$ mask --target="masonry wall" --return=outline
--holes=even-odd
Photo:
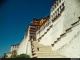
[[[10,52],[14,51],[15,49],[17,52],[19,45],[14,45],[16,46],[11,46]]]
[[[80,47],[79,49],[80,45],[79,46],[80,42],[80,36],[79,38],[80,34],[80,25],[79,25],[80,23],[74,27],[70,24],[72,24],[76,22],[77,20],[78,22],[78,18],[80,15],[80,0],[60,0],[63,2],[59,3],[59,5],[54,9],[56,10],[52,10],[50,14],[51,16],[49,20],[39,29],[36,34],[37,34],[37,40],[41,37],[40,41],[39,42],[39,43],[44,45],[47,46],[51,46],[51,44],[54,44],[54,46],[52,46],[52,50],[63,55],[63,56],[70,57],[70,58],[73,57],[80,57]],[[21,54],[24,53],[32,55],[31,54],[31,44],[29,40],[29,31],[27,37],[23,39],[19,46],[19,48],[17,52],[19,53],[17,54]],[[64,11],[63,8],[61,11],[60,9],[60,5],[61,7],[62,3],[64,3]],[[61,37],[61,33],[62,34],[65,33],[67,34],[63,37]],[[65,31],[68,29],[70,28],[72,29],[68,32]],[[56,13],[56,11],[59,7],[59,10],[56,14],[55,11]],[[56,17],[57,19],[53,20],[55,21],[52,20]],[[59,37],[61,39],[58,41],[57,40],[58,40]],[[58,15],[57,17],[55,15],[57,15],[58,13],[59,17]],[[56,40],[58,42],[57,43],[55,43]],[[50,23],[49,24],[49,25],[46,24]],[[40,33],[37,33],[39,32],[40,30]],[[54,16],[54,12],[55,14]]]
[[[76,25],[77,26],[72,27],[72,31],[68,33],[67,33],[65,37],[61,38],[60,42],[57,43],[55,47],[56,48],[52,47],[55,48],[52,50],[58,50],[59,53],[69,58],[79,58],[80,56],[80,47],[79,49],[80,45],[80,25]],[[71,24],[79,20],[78,18],[80,15],[80,6],[79,8],[80,4],[80,0],[68,0],[70,1],[66,0],[65,1],[65,10],[64,14],[65,12],[64,18],[65,16],[64,23],[64,31],[72,26],[71,25]],[[78,23],[80,24],[80,22]],[[62,46],[61,47],[61,45],[62,45]],[[60,49],[57,49],[58,48]]]
[[[76,58],[79,58],[80,57],[80,48],[79,47],[80,47],[80,41],[79,40],[80,40],[80,37],[79,36],[80,36],[80,25],[77,25],[75,27],[72,27],[72,24],[78,21],[79,19],[78,17],[80,16],[80,7],[79,6],[80,6],[80,0],[64,0],[65,2],[64,6],[65,6],[65,9],[63,14],[63,16],[60,17],[65,19],[63,20],[63,30],[65,32],[67,29],[72,28],[70,32],[66,33],[66,36],[63,37],[61,37],[61,39],[57,43],[55,43],[55,45],[52,47],[53,51],[55,51],[58,50],[58,53],[62,54],[63,55],[69,58],[75,58],[76,57]],[[59,28],[62,29],[61,27]],[[80,23],[79,24],[80,24]],[[61,26],[61,25],[60,25]],[[62,33],[63,34],[63,33]],[[57,35],[56,36],[57,36]]]
[[[79,29],[80,25],[80,21],[78,26],[77,24],[77,26],[72,28],[72,31],[66,34],[66,36],[61,39],[60,42],[57,43],[55,47],[58,48],[60,49],[57,49],[57,52],[69,58],[79,58],[80,56],[80,47],[79,49],[80,45],[80,27]],[[55,49],[56,48],[52,49],[55,50]],[[61,46],[62,44],[62,48]],[[66,44],[65,45],[65,43],[66,43]]]
[[[80,0],[65,0],[65,4],[63,5],[65,5],[65,9],[64,14],[65,12],[64,19],[65,17],[64,22],[64,30],[65,30],[71,26],[71,24],[78,20],[78,18],[80,15]]]
[[[17,52],[18,55],[25,53],[26,53],[27,49],[26,51],[27,43],[27,39],[22,39],[24,40],[20,43],[19,48]]]
[[[56,10],[52,10],[50,14],[51,16],[49,20],[50,21],[50,25],[52,25],[52,29],[51,27],[49,31],[48,31],[47,30],[49,27],[48,25],[48,27],[45,31],[44,29],[44,34],[46,30],[47,31],[47,32],[42,38],[41,38],[39,43],[44,45],[48,45],[51,46],[51,44],[54,44],[54,46],[52,46],[52,50],[61,54],[67,57],[80,57],[80,47],[79,49],[80,45],[79,46],[80,42],[80,36],[79,38],[80,34],[79,35],[80,31],[80,25],[78,25],[74,27],[71,25],[79,20],[78,18],[80,15],[80,0],[60,0],[63,2],[59,3],[59,5],[54,9]],[[64,9],[62,13],[60,15],[56,20],[52,22],[52,21],[54,18],[55,17],[54,14],[58,8],[59,8],[62,3],[64,3]],[[67,28],[68,29],[71,28],[71,31],[70,32],[66,32]],[[62,37],[60,36],[64,33],[66,33],[66,36]],[[43,35],[43,31],[42,33],[39,34],[41,35],[39,35],[36,37]],[[57,40],[58,40],[59,37],[61,39],[58,41]],[[58,42],[57,43],[55,43],[56,40]],[[58,13],[60,13],[59,11]],[[59,10],[60,12],[60,9]],[[57,16],[57,13],[56,14]]]
[[[27,35],[25,39],[25,36],[24,38],[21,42],[19,46],[18,52],[17,50],[18,55],[23,54],[27,54],[28,45],[29,37],[29,31]]]
[[[46,34],[40,39],[40,44],[43,44],[43,45],[48,45],[48,46],[51,46],[52,43],[54,43],[54,41],[56,41],[58,37],[64,32],[64,29],[63,30],[64,12],[61,12],[62,10],[60,9],[60,7],[64,1],[62,1],[61,3],[59,3],[59,5],[55,8],[56,9],[51,11],[50,15],[51,15],[50,19],[44,24],[46,26],[45,24],[47,24],[49,22],[49,25],[44,30],[42,30],[42,32],[40,32],[40,34],[39,33],[37,37],[41,37],[41,35],[43,35],[46,32]],[[59,12],[58,13],[55,13],[59,7]],[[58,15],[58,17],[56,17],[54,16],[54,12],[56,16]],[[54,20],[54,18],[58,18]],[[58,13],[60,14],[58,15]],[[51,28],[50,26],[52,26]],[[61,12],[61,13],[60,12]],[[54,21],[53,20],[54,20]],[[41,27],[42,28],[42,27]],[[49,29],[49,30],[48,30]],[[48,30],[48,31],[47,30]]]
[[[26,53],[32,57],[32,50],[31,45],[31,41],[28,41],[27,46],[27,52]]]

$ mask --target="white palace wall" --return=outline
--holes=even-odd
[[[27,39],[23,39],[19,46],[19,48],[17,52],[18,55],[23,54],[25,54],[27,50],[27,46],[28,40]]]
[[[80,45],[80,36],[79,38],[80,34],[80,25],[75,26],[75,27],[70,24],[72,24],[79,20],[78,16],[79,18],[80,16],[80,0],[60,0],[62,1],[57,7],[57,8],[56,7],[53,11],[52,9],[50,16],[51,14],[50,20],[49,18],[50,24],[50,25],[49,24],[47,29],[45,27],[44,33],[43,32],[39,34],[38,33],[37,37],[41,37],[41,34],[43,35],[45,33],[49,27],[51,25],[52,25],[52,29],[51,27],[50,30],[41,38],[39,43],[44,45],[48,45],[51,46],[51,44],[54,44],[55,45],[54,46],[52,46],[52,50],[56,52],[56,51],[61,54],[67,57],[71,57],[69,58],[74,57],[72,58],[76,57],[80,57],[80,47],[79,49]],[[54,19],[54,14],[56,10],[59,8],[62,3],[64,3],[64,7],[65,7],[63,12],[61,13],[60,17],[53,22],[52,21],[53,17]],[[54,43],[59,37],[62,38],[56,43],[55,44]],[[60,37],[60,36],[61,34],[65,33],[66,35],[64,37]],[[68,29],[71,28],[71,31],[70,32],[66,32],[67,28]],[[60,9],[59,10],[60,12]]]
[[[64,19],[63,20],[63,28],[61,28],[61,24],[59,28],[64,30],[63,32],[65,32],[66,29],[70,28],[71,27],[72,27],[71,32],[67,33],[66,34],[66,36],[61,38],[62,39],[58,42],[52,47],[53,51],[56,51],[57,49],[57,52],[69,58],[76,58],[74,57],[79,58],[80,56],[80,47],[79,49],[80,45],[80,36],[79,38],[80,34],[80,25],[78,25],[74,27],[73,27],[70,25],[79,20],[79,18],[78,18],[80,15],[80,0],[65,0],[64,7],[65,5],[65,9],[62,15],[64,16],[59,17]],[[53,30],[57,28],[58,27],[54,28],[53,29]],[[58,18],[58,20],[59,20],[59,19]],[[61,20],[62,20],[63,19],[61,19]],[[79,22],[79,24],[80,24],[80,23]],[[59,29],[59,31],[60,31],[60,30]],[[57,33],[58,35],[58,32]],[[54,34],[54,33],[53,32],[53,34]],[[60,35],[60,34],[59,33],[59,35]],[[57,36],[57,35],[56,34],[56,36]],[[63,34],[63,33],[62,33],[62,34]]]
[[[71,32],[67,33],[65,37],[61,38],[60,42],[57,43],[55,47],[55,49],[53,46],[53,50],[58,50],[58,52],[63,55],[69,58],[79,58],[80,56],[80,25],[76,25],[77,26],[72,27]],[[64,21],[64,25],[63,23],[64,29],[64,31],[72,26],[71,25],[71,24],[79,20],[79,18],[78,18],[80,15],[80,0],[68,0],[70,1],[66,0],[65,1],[65,9],[64,14],[65,12],[64,19],[65,17]],[[79,24],[80,24],[80,22],[78,23]],[[60,49],[58,49],[58,48],[59,48]]]
[[[78,20],[78,18],[80,15],[80,0],[65,0],[65,4],[63,5],[65,5],[65,9],[64,14],[65,12],[64,16],[65,20],[64,18],[64,30],[65,30],[71,26],[71,24]]]
[[[65,31],[63,31],[63,26],[64,16],[64,12],[62,12],[59,18],[53,22],[52,21],[53,17],[54,19],[54,14],[55,12],[64,1],[62,1],[59,5],[57,9],[56,7],[56,9],[51,11],[50,15],[52,15],[52,17],[50,17],[50,19],[44,24],[47,24],[49,21],[49,25],[46,27],[44,26],[47,26],[45,25],[40,28],[44,27],[46,28],[43,30],[42,30],[44,33],[40,32],[41,33],[36,36],[39,37],[40,37],[45,33],[46,31],[47,32],[40,40],[40,44],[47,45],[47,46],[51,46],[52,42],[53,44],[55,40],[56,42],[56,40],[60,35],[61,34]],[[47,31],[47,29],[49,29],[51,30]],[[49,27],[52,26],[51,28]],[[38,29],[38,31],[39,31],[39,30]],[[39,38],[37,38],[37,39],[38,39]]]
[[[79,23],[75,26],[70,25],[72,24],[79,20],[79,18],[78,18],[80,15],[80,0],[61,0],[61,4],[60,2],[59,4],[54,10],[52,9],[51,8],[50,19],[48,20],[47,21],[36,33],[36,37],[38,41],[39,40],[39,43],[44,45],[47,46],[51,46],[53,44],[55,45],[51,47],[53,48],[51,49],[54,51],[63,55],[63,56],[70,57],[70,58],[73,57],[80,57],[80,47],[79,49],[80,45],[80,25],[79,25],[80,23]],[[29,40],[29,31],[27,37],[23,39],[19,46],[18,51],[17,50],[18,55],[21,54],[25,53],[29,55],[33,54],[31,52],[32,48],[31,50],[31,42]],[[62,8],[64,7],[63,13],[62,11],[61,14],[60,13],[61,9],[60,11],[60,6],[64,3],[64,6],[61,7]],[[53,20],[58,13],[60,14],[60,15],[54,22]],[[61,38],[61,34],[62,34],[65,33],[66,35],[62,37]],[[68,32],[65,31],[68,29],[70,28],[72,29]],[[58,38],[60,38],[59,42],[58,39]],[[55,43],[53,42],[58,41]],[[56,10],[58,10],[59,8],[59,11]],[[55,13],[56,11],[57,13]],[[40,38],[40,40],[38,39]]]
[[[27,54],[31,56],[31,45],[29,41],[29,30],[28,28],[28,33],[26,37],[24,35],[24,38],[21,42],[19,46],[19,48],[17,52],[18,55],[23,54]]]
[[[78,26],[77,24],[77,26],[72,28],[72,31],[66,34],[66,36],[61,39],[60,42],[59,42],[55,45],[55,49],[53,46],[54,50],[53,48],[54,51],[56,49],[58,53],[59,53],[67,57],[68,58],[79,58],[80,56],[80,21]],[[57,49],[58,48],[60,49]]]

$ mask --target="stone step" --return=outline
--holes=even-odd
[[[52,48],[49,46],[45,46],[41,44],[39,44],[35,42],[34,42],[33,46],[34,44],[34,49],[36,52],[38,47],[39,47],[39,51],[48,51],[46,52],[51,51],[52,51]]]
[[[39,47],[46,47],[47,49],[47,47],[51,48],[51,46],[45,46],[41,44],[38,44]]]
[[[57,53],[52,51],[50,52],[45,52],[39,51],[35,53],[50,53],[59,54]]]
[[[56,53],[50,52],[36,52],[37,57],[40,58],[65,58],[65,57]]]
[[[47,48],[51,48],[51,46],[45,46],[41,44],[38,43],[40,42],[34,41],[33,40],[33,45],[36,47]]]
[[[49,48],[39,48],[39,51],[46,52],[51,52],[53,50]],[[38,51],[38,49],[36,48],[34,48],[34,51]]]
[[[63,56],[56,53],[50,52],[34,52],[37,54],[32,57],[43,58],[67,58]]]
[[[50,55],[54,56],[55,55],[59,55],[59,54],[51,52],[35,52],[37,56],[38,55]]]
[[[35,55],[40,56],[57,56],[57,54],[53,54],[49,53],[45,54],[38,54],[38,53]]]
[[[35,44],[33,43],[38,43],[38,41],[34,41],[31,43]]]
[[[60,55],[56,53],[53,53],[52,50],[51,46],[45,46],[41,44],[40,44],[36,41],[33,42],[35,52],[33,52],[37,54],[36,55],[32,57],[36,57],[37,55],[37,58],[65,58],[65,57]],[[37,47],[39,47],[39,51],[38,52]]]
[[[53,56],[49,55],[50,56],[42,55],[41,56],[39,55],[40,56],[35,55],[31,57],[35,58],[33,57],[38,58],[67,58],[63,56],[59,56],[57,55]]]
[[[67,57],[61,56],[39,56],[36,58],[65,58]]]

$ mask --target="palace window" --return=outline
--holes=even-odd
[[[61,5],[64,6],[64,3]]]
[[[63,2],[61,10],[62,9],[64,8],[64,3]]]
[[[59,13],[60,15],[60,10],[61,10],[59,7]]]
[[[80,19],[80,15],[78,18]]]
[[[55,13],[53,13],[53,20],[55,16]]]
[[[61,0],[58,1],[61,3]]]
[[[56,4],[55,7],[56,9]]]
[[[57,3],[57,7],[59,5],[58,1]]]
[[[58,9],[56,12],[57,16],[58,16]]]
[[[61,7],[60,5],[60,9],[61,11]]]
[[[55,13],[53,13],[54,17],[55,19]]]
[[[55,10],[55,18],[57,16],[57,12]]]
[[[57,10],[57,14],[59,14],[59,7]]]

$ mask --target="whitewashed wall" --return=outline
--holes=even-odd
[[[14,51],[15,49],[17,51],[18,50],[18,46],[13,46],[15,47],[11,46],[10,52]]]
[[[37,39],[43,35],[47,30],[51,24],[49,23],[49,20],[47,20],[46,23],[44,23],[41,27],[36,33],[36,37]],[[48,25],[47,26],[48,23],[50,24]],[[39,30],[43,30],[41,31]],[[39,32],[40,31],[40,33],[37,32]],[[37,34],[37,33],[38,33],[38,34]]]
[[[63,1],[61,0],[63,4],[64,1],[64,3],[65,9],[64,10],[60,17],[53,23],[51,22],[51,26],[52,25],[54,26],[49,30],[51,31],[48,31],[46,35],[40,40],[40,44],[46,45],[50,45],[49,46],[53,43],[54,43],[54,41],[58,40],[56,39],[60,37],[60,35],[64,33],[66,29],[70,28],[72,23],[76,22],[77,20],[78,22],[78,18],[80,15],[80,0],[63,0]],[[80,40],[79,42],[80,38],[79,36],[80,36],[79,32],[80,34],[80,26],[79,25],[77,26],[71,29],[73,30],[67,34],[66,37],[61,38],[61,40],[56,44],[54,44],[56,45],[52,47],[53,52],[54,51],[58,50],[59,53],[62,54],[67,57],[80,57],[80,47],[79,49],[80,45]],[[51,16],[52,15],[57,8],[55,10],[51,12]],[[50,22],[51,20],[52,22],[52,18],[50,18]],[[41,34],[43,34],[43,32],[41,33],[40,34],[41,37]],[[39,35],[37,36],[38,37],[40,36]],[[46,31],[45,29],[44,33],[45,31]],[[77,34],[78,32],[78,36]]]
[[[55,40],[56,42],[56,40],[64,31],[63,30],[63,26],[64,16],[64,12],[61,14],[60,18],[59,18],[54,22],[52,24],[52,20],[50,20],[50,24],[46,29],[45,27],[44,34],[46,32],[50,25],[54,26],[47,32],[48,33],[43,36],[45,37],[42,37],[41,41],[40,39],[40,44],[47,45],[51,46],[52,42],[53,44]],[[42,33],[39,33],[41,34],[37,36],[41,36]],[[63,17],[62,19],[61,16]]]
[[[31,41],[28,41],[27,46],[27,54],[31,56],[32,58],[32,50],[31,45]]]
[[[78,40],[80,40],[79,35],[80,37],[80,25],[77,26],[71,29],[73,30],[67,34],[66,37],[61,38],[61,40],[53,46],[52,50],[53,48],[53,52],[54,51],[58,50],[59,53],[69,58],[73,57],[73,58],[77,57],[76,58],[78,57],[79,59],[80,55],[80,47],[79,49],[80,45],[80,41]],[[63,26],[64,31],[70,27],[71,27],[71,24],[77,21],[78,21],[78,17],[80,16],[80,0],[65,0],[65,10],[63,15],[65,15],[60,17],[65,19],[64,20],[63,23],[64,23]],[[61,28],[61,27],[60,26],[60,28]],[[57,35],[56,34],[56,36],[57,36]]]
[[[64,30],[65,30],[71,26],[71,24],[78,20],[78,18],[80,15],[80,0],[65,0],[65,5],[64,18],[65,18],[64,21]]]
[[[29,38],[29,31],[27,37],[23,39],[19,46],[19,48],[17,52],[18,55],[23,54],[27,54],[27,50],[28,46],[27,47]]]
[[[45,35],[44,38],[43,36],[39,43],[45,45],[51,46],[52,42],[53,44],[55,40],[56,41],[58,37],[59,39],[60,35],[64,33],[66,29],[67,29],[72,26],[70,25],[79,19],[78,18],[80,15],[80,0],[63,0],[63,1],[61,0],[63,4],[64,1],[66,2],[64,4],[65,8],[63,12],[62,12],[60,17],[54,22],[52,24],[52,18],[49,19],[50,23],[50,25],[49,26],[48,26],[43,30],[42,31],[40,34],[37,34],[37,39],[43,35],[47,30],[51,24],[53,26]],[[56,51],[61,54],[67,57],[80,57],[80,47],[79,49],[80,45],[80,40],[79,42],[80,38],[79,35],[80,37],[80,25],[77,26],[71,29],[73,30],[67,34],[66,37],[61,38],[61,40],[51,48],[53,49],[51,50]],[[31,46],[29,40],[29,34],[26,39],[25,37],[22,42],[20,44],[19,48],[17,52],[18,52],[18,54],[26,53],[31,54],[31,47],[30,49]],[[53,12],[54,14],[54,12],[59,6],[52,12],[51,11],[51,16]],[[48,23],[47,21],[42,28]]]
[[[23,39],[23,41],[21,42],[18,50],[17,53],[19,55],[24,53],[25,54],[27,50],[27,44],[28,40],[27,39]]]
[[[60,42],[56,44],[55,48],[52,49],[55,50],[57,49],[58,51],[59,53],[69,58],[79,58],[80,56],[80,25],[79,25],[75,27],[74,27],[71,32],[66,35],[66,37],[62,38]],[[63,45],[62,47],[60,46]],[[56,48],[60,48],[58,49]],[[66,44],[65,45],[65,43],[66,43]]]

